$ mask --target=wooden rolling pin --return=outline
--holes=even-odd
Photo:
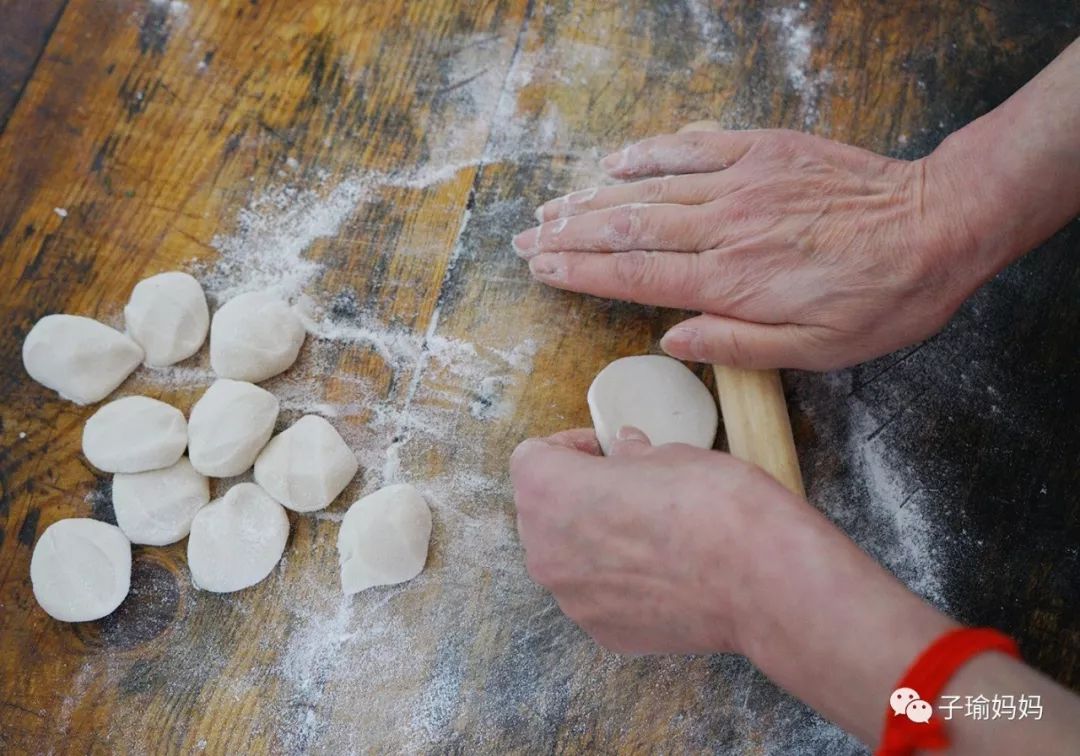
[[[716,365],[714,368],[719,399],[729,449],[733,455],[762,467],[791,491],[805,497],[804,490],[780,376],[777,370],[747,370]],[[722,131],[723,127],[715,121],[697,121],[685,125],[678,131]]]
[[[801,496],[805,494],[782,385],[778,370],[749,370],[715,365],[714,369],[723,422],[730,452],[735,456],[760,466],[790,490]]]

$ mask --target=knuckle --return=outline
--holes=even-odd
[[[531,516],[539,508],[541,503],[552,496],[552,482],[550,476],[544,474],[543,469],[535,465],[526,465],[512,461],[511,468],[511,480],[515,495],[515,502],[518,512],[527,517]]]
[[[798,153],[805,135],[800,132],[789,129],[777,129],[769,132],[763,140],[763,144],[772,154],[785,157],[793,156]]]
[[[706,131],[700,130],[683,132],[683,138],[687,147],[696,150],[705,150],[713,143],[712,134]]]
[[[715,336],[715,346],[726,362],[739,367],[751,367],[752,355],[734,329],[728,329]]]
[[[631,238],[639,231],[642,220],[640,208],[633,205],[625,205],[615,208],[611,213],[608,224],[610,236],[617,240],[623,240]]]
[[[527,552],[525,562],[527,573],[532,580],[537,583],[546,587],[550,582],[551,576],[549,563],[537,556]]]
[[[655,163],[655,152],[656,138],[650,138],[637,143],[626,148],[626,164],[631,175],[635,174],[646,173],[652,170]]]
[[[622,286],[631,289],[651,286],[655,281],[656,275],[656,263],[647,253],[640,251],[613,254],[615,278]]]
[[[668,181],[666,177],[650,178],[643,182],[641,186],[643,200],[647,202],[661,202],[667,197]]]
[[[537,439],[526,439],[517,445],[511,455],[510,460],[510,472],[512,480],[516,486],[522,479],[523,480],[528,469],[528,460],[532,457],[538,443]]]

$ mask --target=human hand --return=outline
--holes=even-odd
[[[536,213],[541,225],[517,235],[513,244],[538,280],[558,288],[653,305],[696,310],[705,313],[677,325],[665,335],[660,346],[675,358],[755,368],[788,367],[825,370],[854,364],[928,337],[942,327],[962,301],[996,269],[973,264],[965,256],[977,245],[966,227],[948,214],[949,203],[928,160],[900,161],[806,134],[779,130],[725,131],[705,123],[687,131],[647,139],[605,158],[601,165],[615,178],[644,180],[581,191],[544,203]]]
[[[744,651],[741,636],[761,602],[760,556],[767,553],[774,569],[797,551],[772,548],[810,525],[816,512],[760,469],[722,453],[679,444],[652,447],[642,432],[624,428],[609,457],[603,457],[592,430],[572,430],[544,439],[531,439],[518,446],[510,460],[520,534],[530,575],[553,593],[563,611],[603,646],[617,651],[638,653]]]
[[[931,640],[956,624],[917,598],[803,499],[793,494],[760,469],[724,453],[677,444],[653,447],[639,430],[623,429],[609,456],[603,457],[592,430],[574,430],[521,443],[510,458],[519,530],[529,574],[552,593],[563,611],[605,648],[624,653],[692,653],[733,652],[744,654],[773,680],[868,742],[876,735],[885,703],[904,669]]]

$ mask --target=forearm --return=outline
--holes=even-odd
[[[754,618],[740,638],[741,650],[774,681],[868,744],[876,745],[881,735],[890,695],[906,670],[933,641],[959,625],[913,594],[815,511],[810,510],[811,528],[771,529],[773,533],[801,533],[798,539],[759,545],[763,553],[787,553],[786,564],[802,564],[799,574],[771,569],[765,560],[752,592],[758,600],[748,614]],[[1080,720],[1080,699],[1024,664],[1000,654],[988,652],[961,666],[941,695],[958,697],[963,705],[969,696],[1040,695],[1043,718],[978,720],[955,713],[945,725],[954,753],[1080,752],[1080,737],[1073,723]],[[774,510],[776,516],[791,517],[793,512]],[[941,720],[946,714],[939,709],[933,715]]]
[[[777,512],[780,517],[806,517],[811,521],[803,528],[761,528],[775,534],[771,543],[759,545],[755,551],[786,554],[784,565],[800,564],[798,573],[790,569],[773,571],[766,559],[757,573],[752,593],[758,600],[746,611],[751,619],[740,637],[741,650],[770,678],[835,723],[871,745],[877,743],[892,689],[910,664],[934,639],[958,625],[909,591],[822,516],[804,504],[800,510]],[[788,534],[798,534],[798,540],[790,540]]]
[[[925,200],[927,213],[967,256],[962,262],[972,278],[968,287],[974,288],[1016,258],[1033,248],[1080,213],[1080,40],[1075,41],[1046,68],[1000,106],[950,136],[925,160],[927,179]]]
[[[959,669],[943,692],[943,701],[948,696],[960,696],[954,704],[965,705],[968,697],[1004,695],[1038,697],[1042,711],[1038,720],[1031,715],[1023,718],[972,719],[957,711],[946,724],[953,753],[970,754],[1063,753],[1080,753],[1080,699],[1053,681],[1019,661],[1001,654],[987,653],[976,657]],[[939,709],[934,716],[941,718],[946,714]]]

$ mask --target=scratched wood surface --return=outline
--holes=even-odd
[[[588,422],[583,395],[595,371],[617,356],[651,351],[676,314],[569,295],[533,286],[507,244],[538,202],[598,180],[594,158],[621,143],[709,116],[734,127],[777,126],[805,129],[897,156],[924,155],[950,131],[992,107],[1041,68],[1080,31],[1080,13],[1073,3],[543,3],[136,2],[132,0],[6,1],[0,68],[0,275],[4,324],[0,339],[0,747],[5,753],[130,752],[859,752],[860,747],[777,690],[736,657],[624,660],[597,651],[522,574],[504,466],[516,441]],[[65,403],[24,376],[19,345],[35,319],[53,311],[89,315],[114,324],[134,282],[165,269],[220,273],[221,236],[243,232],[243,209],[284,183],[323,196],[360,178],[373,185],[354,194],[340,224],[312,238],[303,256],[319,265],[301,288],[343,328],[379,324],[413,336],[420,350],[403,361],[364,339],[311,338],[289,384],[332,406],[349,406],[334,422],[399,465],[434,501],[436,533],[425,575],[407,586],[337,601],[334,517],[296,517],[285,562],[260,586],[226,597],[193,590],[180,545],[136,549],[132,593],[119,611],[99,622],[68,626],[49,619],[33,601],[27,572],[33,543],[48,524],[69,515],[111,518],[108,479],[86,464],[78,448],[82,424],[92,410]],[[1077,336],[1080,331],[1080,235],[1076,223],[982,290],[935,340],[834,376],[786,375],[809,498],[916,589],[967,621],[991,623],[1017,635],[1029,659],[1065,684],[1080,689],[1080,505]],[[438,339],[491,356],[525,345],[526,361],[488,359],[492,386],[435,358]],[[156,395],[187,410],[206,382],[157,383],[143,371],[119,391]],[[389,473],[374,457],[331,514]],[[419,413],[446,419],[441,436],[427,438],[408,421]],[[463,488],[457,471],[467,468],[491,484]]]

